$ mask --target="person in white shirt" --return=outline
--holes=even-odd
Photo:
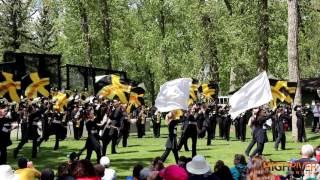
[[[116,174],[115,170],[110,168],[110,159],[108,157],[104,156],[102,157],[101,157],[100,161],[100,165],[101,165],[105,167],[104,176],[103,175],[102,180],[116,180],[117,175]]]
[[[317,130],[319,122],[320,116],[320,101],[318,100],[316,100],[314,109],[313,110],[314,121],[313,124],[312,132],[315,132]]]

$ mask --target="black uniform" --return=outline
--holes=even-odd
[[[237,140],[240,140],[241,139],[240,130],[240,119],[241,119],[244,117],[241,115],[239,116],[238,117],[234,119],[233,123],[235,128],[235,135]]]
[[[114,154],[118,152],[116,152],[116,148],[119,132],[121,125],[121,121],[123,117],[123,113],[120,107],[116,107],[118,108],[113,109],[109,118],[110,118],[111,122],[109,130],[109,133],[105,140],[104,140],[102,154],[105,155],[108,144],[112,141],[112,148],[111,153]]]
[[[137,132],[138,138],[142,138],[145,134],[145,128],[146,116],[147,116],[144,111],[145,110],[141,110],[139,113],[138,118],[136,124],[137,128]]]
[[[29,112],[31,112],[28,118],[28,134],[27,138],[22,139],[14,151],[14,157],[16,158],[20,149],[29,141],[27,140],[32,140],[32,158],[36,158],[37,154],[37,151],[38,139],[40,136],[38,132],[38,122],[40,121],[41,117],[41,112],[39,109],[35,109],[32,113],[30,108]],[[36,108],[34,107],[28,107],[31,108]]]
[[[63,123],[63,118],[64,114],[57,112],[53,112],[52,115],[52,120],[49,126],[50,130],[48,134],[47,133],[47,137],[41,138],[38,144],[39,148],[44,139],[48,139],[50,135],[55,135],[55,143],[54,150],[58,150],[59,146],[59,141],[65,139],[67,134],[67,130]]]
[[[88,136],[86,141],[85,146],[84,148],[80,150],[79,154],[81,154],[86,148],[87,150],[87,154],[85,159],[89,160],[91,159],[92,151],[95,151],[97,156],[97,161],[98,165],[101,157],[101,146],[99,142],[100,137],[99,136],[98,132],[99,128],[96,121],[94,120],[88,120],[90,121],[86,121],[86,127],[88,132]]]
[[[157,114],[153,114],[152,118],[153,124],[153,133],[155,138],[159,138],[160,136],[161,120],[161,113],[159,112],[155,113]]]
[[[253,119],[252,125],[253,123],[253,138],[246,151],[247,156],[249,154],[251,149],[254,145],[256,143],[257,143],[257,147],[251,155],[252,156],[257,155],[255,154],[262,155],[264,147],[264,143],[266,142],[266,138],[265,131],[263,128],[264,123],[272,116],[268,116],[266,117],[259,117],[254,120]]]
[[[192,156],[193,158],[196,154],[197,138],[197,123],[193,115],[187,115],[189,116],[185,118],[188,120],[185,120],[184,125],[183,131],[181,135],[181,137],[178,144],[178,149],[179,151],[182,147],[182,146],[186,144],[189,138],[193,139],[192,140]]]
[[[281,149],[283,150],[285,149],[286,139],[284,125],[284,123],[288,118],[284,113],[279,115],[277,114],[276,113],[275,120],[275,128],[278,134],[277,133],[277,138],[275,144],[275,149],[278,150],[279,143],[281,142]]]
[[[161,158],[164,163],[166,159],[170,153],[172,151],[174,155],[176,163],[178,163],[179,156],[178,156],[177,139],[177,130],[176,125],[178,124],[178,120],[171,120],[168,126],[168,129],[169,133],[168,138],[166,144],[166,149]]]
[[[301,142],[306,142],[307,140],[305,129],[304,120],[304,116],[301,111],[297,111],[296,113],[297,119],[297,123],[298,137],[298,141]]]
[[[243,114],[242,118],[240,118],[239,126],[240,134],[240,138],[242,142],[245,142],[246,138],[246,129],[248,121],[252,114],[251,111],[246,111],[244,115]]]
[[[128,118],[128,116],[123,116],[123,120],[121,121],[122,123],[121,131],[122,137],[122,143],[123,147],[127,147],[127,141],[129,136],[130,130],[130,126],[131,124]]]
[[[78,112],[73,112],[72,115],[74,135],[74,139],[76,140],[80,140],[83,135],[84,125],[84,121],[85,111],[81,109],[79,109]]]
[[[0,117],[0,137],[1,141],[0,146],[0,165],[6,164],[7,162],[7,147],[11,145],[12,143],[11,138],[10,140],[11,126],[11,120],[6,117],[2,117],[1,119]]]
[[[223,115],[222,120],[223,120],[224,134],[223,138],[227,140],[228,142],[230,139],[230,129],[232,121],[231,117],[227,112]]]

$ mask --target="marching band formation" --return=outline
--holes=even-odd
[[[85,126],[88,134],[85,144],[78,154],[79,156],[86,150],[86,159],[90,159],[93,151],[97,154],[97,161],[99,162],[101,156],[106,155],[108,146],[111,142],[111,154],[117,153],[116,148],[122,138],[122,146],[127,147],[130,128],[134,119],[137,129],[137,135],[139,139],[144,137],[147,120],[151,118],[154,138],[160,138],[160,133],[161,121],[163,118],[168,126],[168,137],[165,151],[161,157],[164,162],[172,150],[176,161],[178,161],[178,153],[184,146],[184,150],[189,151],[187,142],[190,137],[192,141],[192,156],[197,155],[197,139],[206,137],[208,146],[212,144],[212,140],[216,138],[216,130],[218,125],[219,137],[228,141],[230,140],[230,128],[232,124],[234,125],[236,138],[242,141],[246,141],[247,125],[252,128],[252,139],[246,151],[247,156],[256,143],[257,147],[250,156],[263,153],[264,143],[268,141],[266,133],[269,128],[272,132],[275,143],[274,147],[277,151],[280,143],[281,149],[285,149],[286,138],[285,131],[291,129],[291,108],[284,106],[278,106],[276,110],[267,110],[263,108],[250,110],[240,115],[236,119],[232,120],[228,112],[230,107],[211,103],[197,103],[189,106],[189,111],[176,110],[166,114],[161,113],[154,107],[148,107],[143,105],[129,113],[126,110],[128,105],[122,103],[116,98],[112,100],[101,99],[84,93],[74,93],[74,95],[70,95],[68,103],[64,111],[59,108],[55,107],[55,102],[53,98],[47,97],[36,98],[32,101],[26,100],[21,100],[20,103],[8,103],[3,98],[0,102],[0,138],[2,142],[0,145],[0,164],[6,164],[7,158],[7,147],[12,145],[10,135],[13,130],[19,128],[21,131],[20,142],[13,152],[13,157],[17,157],[22,147],[30,140],[32,141],[32,158],[37,158],[37,152],[43,142],[48,140],[50,136],[54,135],[55,139],[55,143],[53,150],[59,150],[59,141],[66,139],[68,124],[72,122],[74,139],[79,141],[83,136]],[[304,124],[306,116],[314,116],[314,120],[315,126],[313,132],[318,129],[320,109],[320,103],[318,100],[314,109],[307,109],[300,106],[295,107],[295,111],[298,118],[297,122],[299,141],[307,141]],[[177,128],[177,124],[181,124],[181,134],[178,139]],[[43,133],[38,133],[40,129]]]

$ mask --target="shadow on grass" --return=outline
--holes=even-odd
[[[306,140],[311,141],[315,140],[320,139],[320,135],[316,135],[316,136],[311,137]]]

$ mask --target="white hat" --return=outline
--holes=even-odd
[[[202,155],[198,155],[194,157],[193,157],[192,161],[187,163],[186,168],[189,173],[197,175],[201,175],[205,174],[209,172],[211,168],[209,164]]]
[[[110,159],[108,157],[104,156],[102,157],[101,157],[100,161],[100,165],[105,166],[109,166],[110,164]]]
[[[15,174],[14,173],[10,165],[0,165],[0,179],[11,180],[18,180],[19,178],[19,176]]]
[[[304,155],[309,155],[309,156],[313,155],[314,151],[314,149],[312,145],[308,144],[304,145],[303,145],[301,149],[301,154]]]

